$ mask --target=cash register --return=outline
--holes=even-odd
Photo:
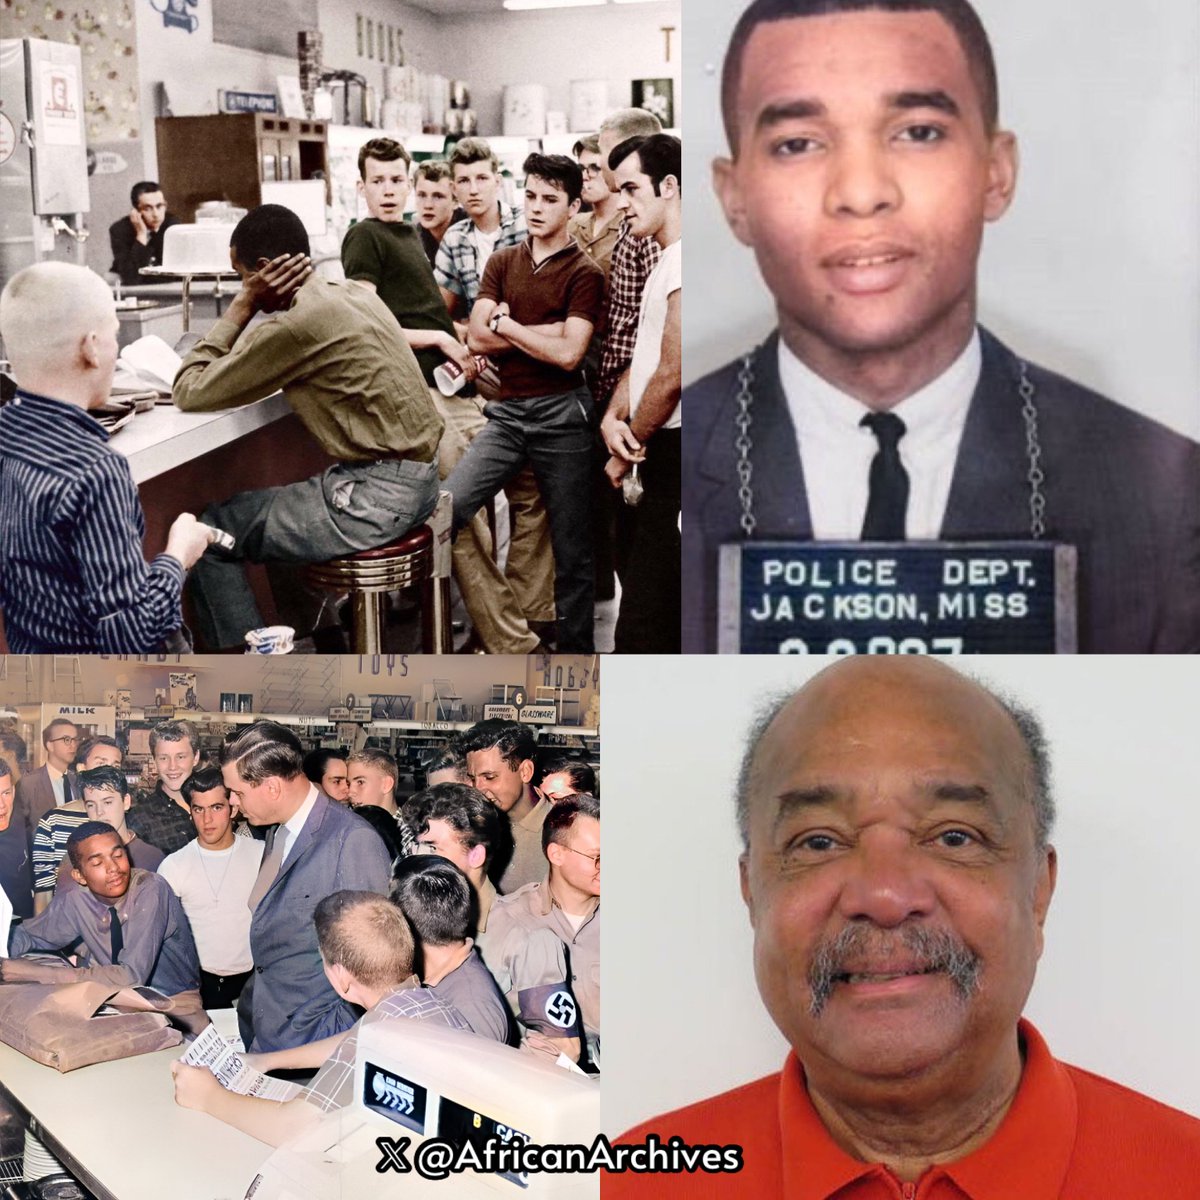
[[[599,1079],[556,1066],[549,1058],[527,1053],[470,1033],[398,1018],[360,1028],[354,1072],[354,1104],[326,1114],[318,1125],[276,1150],[246,1192],[246,1200],[339,1200],[395,1193],[398,1197],[449,1200],[568,1200],[600,1196],[599,1172],[539,1173],[503,1163],[494,1171],[469,1169],[442,1179],[424,1178],[415,1167],[421,1142],[437,1138],[460,1148],[469,1143],[483,1160],[484,1143],[590,1146],[601,1130]]]

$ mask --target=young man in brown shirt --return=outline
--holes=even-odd
[[[580,367],[604,304],[604,277],[568,234],[568,221],[579,210],[582,176],[579,165],[565,156],[532,154],[525,160],[525,210],[529,241],[492,253],[470,319],[468,343],[473,352],[492,356],[501,376],[500,398],[485,407],[488,422],[445,483],[454,498],[454,525],[459,528],[529,460],[548,512],[555,563],[555,598],[560,652],[592,652],[594,591],[590,468],[593,450],[592,402]]]

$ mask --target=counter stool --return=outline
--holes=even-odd
[[[321,563],[309,564],[306,570],[308,581],[316,587],[350,594],[353,620],[351,651],[357,654],[382,653],[387,592],[418,584],[421,592],[422,653],[444,654],[453,652],[450,607],[451,543],[452,500],[449,492],[440,492],[437,505],[427,524],[414,527],[394,542]]]

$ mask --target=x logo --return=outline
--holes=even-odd
[[[394,1170],[398,1173],[410,1173],[413,1167],[407,1160],[404,1153],[410,1144],[411,1139],[407,1137],[395,1139],[384,1136],[376,1137],[377,1147],[382,1155],[375,1168],[378,1174],[386,1173],[390,1170]]]

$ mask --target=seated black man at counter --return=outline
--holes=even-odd
[[[32,977],[25,968],[41,969],[17,960],[30,951],[68,950],[80,956],[82,965],[57,968],[65,981],[90,978],[90,967],[118,965],[127,969],[132,984],[146,984],[169,996],[199,989],[199,964],[190,926],[178,899],[165,880],[153,872],[132,868],[118,832],[103,822],[88,821],[72,833],[66,845],[76,887],[58,893],[44,912],[12,930],[9,939],[10,960],[0,960],[0,980],[13,983]]]
[[[299,564],[326,560],[386,544],[427,519],[435,506],[438,488],[437,446],[443,429],[414,355],[390,311],[377,296],[356,284],[323,280],[312,273],[308,237],[300,218],[280,205],[263,205],[251,211],[233,230],[230,259],[243,285],[224,315],[186,357],[174,383],[173,401],[186,412],[228,409],[256,401],[280,389],[303,424],[336,464],[313,478],[281,487],[241,492],[207,509],[206,519],[237,539],[234,551],[205,555],[196,568],[191,591],[203,646],[211,651],[241,644],[247,631],[264,624],[242,566],[243,561]],[[298,584],[275,594],[281,622],[309,631],[321,606]],[[249,322],[259,311],[276,315],[247,332]]]
[[[352,1105],[358,1027],[384,1020],[430,1020],[474,1038],[464,1017],[427,988],[420,987],[413,973],[414,942],[404,917],[391,901],[369,892],[343,890],[321,899],[307,925],[314,926],[322,966],[330,988],[349,1003],[368,1010],[349,1035],[338,1035],[285,1050],[245,1055],[247,1062],[261,1071],[321,1067],[303,1094],[283,1103],[226,1091],[209,1069],[173,1062],[176,1102],[182,1106],[203,1111],[270,1145],[278,1146],[315,1124],[322,1113]]]
[[[108,401],[117,355],[118,322],[111,291],[96,273],[70,264],[46,262],[26,268],[11,278],[0,297],[0,333],[19,388],[14,400],[0,409],[0,603],[11,653],[140,653],[186,649],[180,601],[184,573],[207,548],[211,534],[189,513],[180,514],[170,528],[165,551],[147,564],[143,556],[144,516],[127,460],[107,446],[108,432],[88,413]]]
[[[159,183],[152,181],[140,181],[131,188],[131,211],[109,227],[109,235],[113,258],[111,271],[119,275],[123,285],[133,285],[152,281],[150,277],[140,276],[141,267],[162,265],[165,230],[180,222],[168,213],[166,201]]]
[[[243,1044],[253,1052],[286,1049],[344,1032],[353,1024],[357,1016],[323,974],[312,916],[320,899],[346,888],[384,893],[389,885],[390,859],[379,837],[369,825],[346,808],[322,795],[303,773],[303,747],[293,732],[271,721],[258,721],[234,733],[221,750],[221,769],[229,795],[252,824],[275,826],[267,835],[264,859],[248,900],[251,911],[250,948],[255,970],[238,998],[238,1018]]]

